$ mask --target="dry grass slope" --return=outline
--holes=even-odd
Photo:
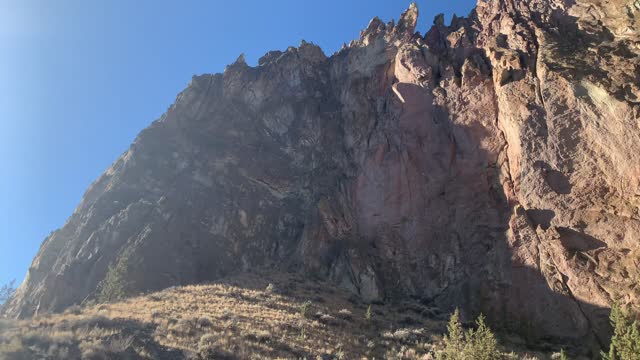
[[[370,307],[327,283],[308,281],[296,276],[269,273],[269,277],[242,275],[219,283],[170,288],[160,292],[128,299],[120,302],[68,309],[65,313],[42,316],[22,321],[4,321],[0,323],[0,359],[183,359],[257,359],[272,358],[295,359],[364,359],[432,359],[442,343],[442,335],[446,329],[447,315],[417,303],[411,303]],[[538,359],[548,358],[538,353]]]

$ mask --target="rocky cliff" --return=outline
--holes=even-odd
[[[18,318],[60,309],[96,296],[116,268],[127,269],[126,292],[132,294],[176,285],[208,281],[241,270],[273,269],[295,271],[327,279],[369,301],[392,301],[409,296],[447,308],[460,307],[468,318],[482,311],[494,325],[516,330],[530,337],[606,342],[608,309],[613,301],[638,306],[640,249],[640,3],[629,0],[480,0],[468,18],[454,18],[448,27],[440,15],[425,36],[415,32],[419,9],[412,5],[395,24],[373,19],[359,38],[330,57],[310,42],[266,54],[255,68],[247,65],[242,56],[221,74],[195,76],[164,115],[139,134],[132,146],[91,186],[67,223],[44,241],[21,287],[8,305],[8,315]]]

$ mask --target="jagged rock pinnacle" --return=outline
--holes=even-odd
[[[246,65],[246,57],[244,53],[241,53],[238,57],[234,63],[235,64]]]
[[[363,40],[370,36],[374,36],[382,31],[386,29],[384,22],[377,16],[370,20],[370,21],[366,29],[362,30],[360,34],[360,39]]]
[[[409,8],[402,13],[398,22],[397,29],[398,34],[402,35],[413,36],[417,24],[419,13],[418,7],[415,2],[410,4]]]
[[[237,69],[247,67],[248,65],[246,61],[245,53],[241,53],[236,60],[232,63],[226,66],[225,71],[225,72],[230,69]]]

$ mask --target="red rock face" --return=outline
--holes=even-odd
[[[640,219],[640,158],[638,10],[622,1],[481,1],[469,18],[455,18],[448,27],[439,16],[426,36],[414,33],[418,14],[414,6],[403,13],[397,25],[374,19],[352,44],[328,58],[312,43],[265,55],[256,67],[248,67],[242,57],[222,74],[195,76],[166,114],[141,133],[132,146],[91,187],[66,225],[46,239],[25,281],[8,307],[9,315],[20,316],[60,309],[95,295],[111,264],[129,252],[130,292],[211,280],[234,271],[265,268],[292,269],[331,279],[369,301],[393,301],[412,296],[448,309],[459,307],[468,318],[483,311],[493,323],[525,334],[529,339],[548,338],[604,342],[608,333],[607,312],[613,300],[638,307]]]

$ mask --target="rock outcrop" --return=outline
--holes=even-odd
[[[255,68],[247,65],[242,56],[222,74],[195,76],[164,115],[141,133],[129,149],[91,186],[65,226],[46,238],[21,287],[8,305],[8,314],[17,318],[60,309],[95,296],[111,267],[123,260],[128,270],[127,289],[131,293],[211,280],[242,270],[269,268],[298,271],[329,279],[369,301],[392,301],[410,296],[450,309],[459,306],[468,318],[482,311],[494,324],[518,331],[532,340],[546,338],[606,343],[608,309],[613,301],[639,306],[640,222],[640,9],[631,1],[571,0],[480,0],[468,18],[455,17],[448,27],[440,15],[425,36],[415,32],[418,10],[413,4],[396,23],[374,18],[358,39],[330,57],[310,42],[266,54]]]

